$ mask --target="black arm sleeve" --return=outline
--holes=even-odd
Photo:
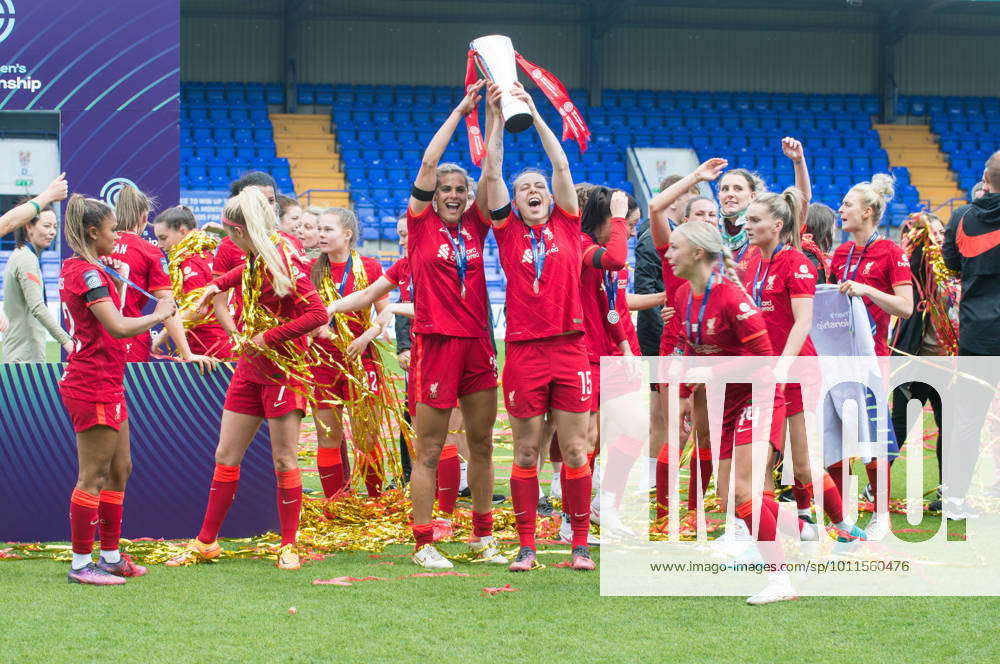
[[[942,255],[947,268],[955,272],[960,272],[962,268],[962,258],[956,243],[957,227],[963,216],[967,213],[969,206],[961,206],[954,211],[946,228],[944,240],[942,247]]]
[[[395,315],[394,326],[396,337],[396,345],[397,355],[409,350],[411,346],[410,329],[411,331],[411,322],[408,317],[401,315]]]
[[[651,234],[647,230],[638,239],[635,251],[635,293],[640,294],[649,294],[661,292],[664,288],[661,261],[653,245]],[[659,346],[663,325],[660,315],[661,306],[638,312],[636,330],[642,353],[648,356],[655,356],[659,354]]]

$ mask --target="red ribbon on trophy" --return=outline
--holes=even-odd
[[[517,78],[515,63],[534,81],[557,110],[563,120],[562,141],[572,138],[578,143],[581,153],[585,153],[591,134],[586,124],[562,83],[550,72],[523,57],[520,53],[514,50],[508,37],[495,35],[480,38],[472,42],[468,55],[465,85],[467,90],[477,79],[477,65],[482,74],[507,91]],[[502,103],[502,112],[507,130],[516,133],[532,125],[530,114],[524,104],[505,93]],[[478,111],[474,110],[465,117],[471,156],[475,164],[479,167],[486,152],[484,140],[479,126]],[[509,61],[512,54],[513,62]]]

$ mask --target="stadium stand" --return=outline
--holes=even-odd
[[[941,151],[945,154],[964,196],[968,194],[973,185],[982,178],[983,166],[1000,141],[1000,98],[989,97],[901,96],[897,105],[897,114],[925,118],[931,129],[938,138]]]

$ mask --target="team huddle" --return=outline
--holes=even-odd
[[[243,455],[266,418],[273,452],[281,536],[277,568],[299,569],[296,541],[303,493],[297,454],[302,418],[312,413],[318,429],[317,469],[327,499],[351,489],[343,419],[349,418],[357,465],[369,495],[378,495],[386,481],[383,431],[413,428],[410,485],[415,564],[434,570],[453,567],[434,545],[439,535],[433,514],[443,472],[456,456],[448,435],[460,410],[472,503],[471,557],[521,573],[535,569],[540,456],[560,461],[559,481],[573,570],[591,570],[592,470],[599,450],[600,357],[642,355],[631,312],[660,308],[660,355],[775,356],[779,367],[818,353],[809,337],[817,284],[834,283],[847,295],[862,298],[872,324],[876,355],[889,355],[889,319],[910,317],[914,301],[909,258],[877,229],[893,192],[892,178],[882,173],[852,187],[838,213],[850,239],[830,254],[805,229],[811,193],[802,144],[787,137],[780,147],[794,165],[795,186],[769,194],[755,175],[715,157],[663,187],[649,203],[649,231],[662,268],[662,292],[628,293],[627,246],[642,212],[631,195],[604,186],[574,183],[564,150],[522,87],[511,94],[528,105],[552,174],[528,168],[506,183],[499,88],[479,80],[444,122],[424,151],[401,229],[406,253],[384,273],[376,260],[358,254],[359,224],[352,211],[336,207],[315,214],[312,245],[282,230],[273,179],[255,172],[236,182],[222,214],[224,240],[204,231],[185,207],[168,208],[152,220],[159,248],[141,238],[154,202],[132,187],[123,188],[115,208],[74,193],[65,209],[64,233],[74,255],[61,266],[60,289],[69,356],[59,391],[77,435],[80,469],[70,502],[71,582],[110,586],[147,572],[119,549],[122,507],[131,464],[124,376],[125,362],[146,361],[170,340],[178,358],[210,372],[220,360],[237,360],[223,410],[214,471],[201,529],[169,567],[219,558],[218,534],[237,492]],[[754,514],[751,475],[751,387],[735,383],[726,389],[718,467],[713,469],[704,388],[680,385],[680,412],[669,412],[666,385],[656,386],[662,423],[677,417],[694,439],[688,507],[714,474],[723,507],[731,494],[738,529],[753,533],[765,561],[783,561],[772,472]],[[841,541],[882,538],[889,529],[887,512],[879,512],[864,531],[844,514],[845,458],[821,471],[823,487],[812,486],[802,389],[791,383],[776,392],[770,436],[772,468],[780,465],[786,445],[792,449],[798,538],[815,541],[825,529],[813,516],[813,494],[820,492],[832,536]],[[499,382],[510,421],[515,453],[509,481],[520,546],[510,561],[493,535],[493,440]],[[461,166],[438,163],[458,125],[486,97],[485,158],[473,200],[470,179]],[[396,403],[374,342],[396,315],[412,318],[405,404]],[[506,360],[499,375],[483,248],[492,231],[506,278]],[[670,463],[679,457],[661,438],[654,440],[656,530],[670,515]],[[13,212],[28,218],[68,194],[62,177],[44,194]],[[776,573],[751,604],[795,598],[788,577]],[[873,460],[867,467],[872,495],[888,495],[887,479]],[[621,526],[613,509],[599,515],[603,531]],[[700,195],[699,184],[717,181],[718,200]],[[101,557],[91,559],[96,525]],[[697,511],[689,510],[683,523],[696,527]],[[141,314],[150,299],[156,302],[152,314]]]

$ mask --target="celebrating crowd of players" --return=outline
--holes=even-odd
[[[640,214],[625,192],[574,182],[563,148],[520,86],[511,93],[529,105],[551,174],[530,167],[505,180],[500,90],[480,80],[446,119],[424,152],[404,218],[405,255],[384,274],[376,261],[358,254],[359,222],[350,209],[304,209],[278,194],[270,176],[253,172],[234,184],[221,218],[227,237],[220,243],[180,205],[149,219],[154,202],[132,187],[123,188],[115,209],[75,193],[66,204],[63,233],[74,255],[61,266],[60,287],[65,333],[36,306],[31,311],[69,353],[60,393],[77,435],[80,473],[69,504],[73,555],[69,581],[109,586],[147,572],[118,549],[123,499],[131,466],[123,379],[125,362],[146,360],[171,339],[178,359],[211,371],[219,360],[237,358],[226,400],[202,529],[170,566],[210,560],[221,554],[217,536],[238,488],[242,457],[264,418],[270,428],[281,528],[278,568],[300,567],[295,543],[303,493],[296,451],[303,416],[314,414],[319,442],[317,465],[326,498],[350,489],[343,418],[351,419],[355,457],[369,495],[378,495],[384,478],[379,427],[364,425],[366,403],[384,402],[384,372],[372,344],[395,314],[413,318],[407,361],[407,410],[414,427],[411,491],[415,564],[436,570],[453,566],[435,547],[434,502],[457,482],[438,476],[455,456],[448,432],[461,424],[472,500],[472,556],[519,572],[534,569],[539,457],[551,448],[561,465],[559,480],[574,569],[593,570],[589,536],[594,458],[598,452],[599,362],[601,356],[655,354],[778,356],[779,364],[816,353],[809,336],[816,283],[837,282],[841,292],[863,299],[873,323],[877,355],[887,355],[890,318],[908,319],[915,311],[909,258],[878,230],[893,190],[892,177],[880,173],[850,189],[837,212],[850,239],[831,252],[833,211],[811,203],[803,145],[787,137],[780,148],[794,164],[795,186],[770,194],[758,176],[713,157],[686,176],[669,179],[649,204],[649,229],[639,237],[638,259],[658,262],[641,295],[627,292],[626,246]],[[818,538],[811,507],[814,491],[822,492],[832,535],[843,541],[881,538],[889,528],[883,513],[863,531],[843,515],[843,464],[832,465],[816,489],[806,455],[803,392],[790,384],[776,394],[771,432],[771,464],[779,464],[786,441],[793,451],[799,538]],[[750,455],[752,411],[749,386],[731,385],[726,391],[717,479],[720,499],[732,495],[740,530],[753,531],[765,560],[781,561],[774,491],[766,490],[754,515]],[[493,439],[499,379],[484,261],[484,244],[492,231],[506,278],[506,358],[500,382],[515,444],[510,483],[520,547],[509,561],[493,536]],[[697,449],[691,458],[690,498],[703,491],[713,471],[704,390],[682,384],[680,413],[669,412],[666,389],[660,389],[650,462],[655,469],[657,521],[670,511],[670,462],[679,456],[661,441],[669,416],[691,424]],[[467,172],[439,161],[456,127],[486,97],[486,156],[473,205]],[[53,237],[44,212],[69,193],[62,175],[45,193],[0,217],[0,233],[18,227],[19,245],[37,254]],[[795,597],[787,578],[776,574],[752,604]],[[988,192],[971,208],[987,219],[1000,196]],[[988,161],[983,183],[1000,188],[1000,158]],[[139,236],[151,220],[159,248]],[[880,476],[874,463],[868,467],[871,488],[877,494]],[[718,204],[698,187],[717,181]],[[98,523],[101,555],[95,564],[91,554]],[[398,287],[401,302],[389,304],[388,293]],[[630,311],[642,312],[637,336]],[[148,299],[157,302],[152,314],[141,314]],[[25,362],[43,358],[7,350]],[[165,330],[150,339],[149,330],[162,322]]]

